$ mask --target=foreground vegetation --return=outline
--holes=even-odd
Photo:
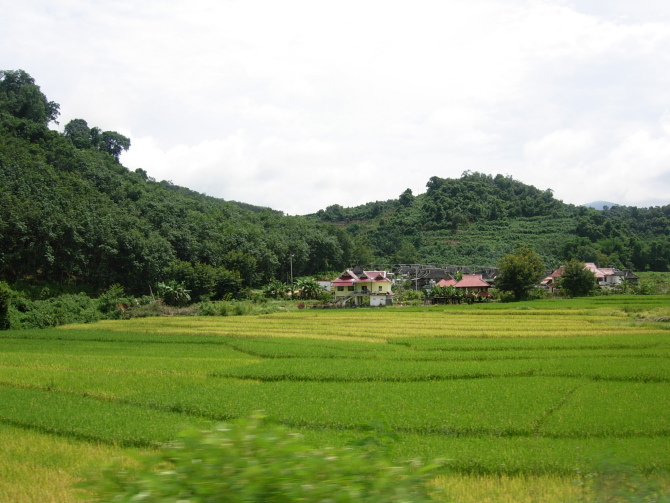
[[[442,458],[446,470],[437,482],[450,489],[441,498],[464,500],[464,480],[481,488],[501,480],[511,488],[537,486],[564,501],[588,496],[600,459],[626,464],[642,478],[670,468],[670,353],[668,296],[616,296],[582,299],[396,309],[314,310],[241,317],[140,318],[42,330],[3,331],[0,336],[0,438],[11,439],[9,453],[0,463],[0,501],[67,501],[74,493],[68,484],[82,473],[83,458],[93,465],[131,449],[150,450],[189,427],[208,428],[213,423],[246,417],[261,409],[270,419],[302,434],[305,442],[316,447],[340,447],[372,436],[398,435],[387,451],[393,460]],[[42,492],[31,495],[26,487],[44,486]]]

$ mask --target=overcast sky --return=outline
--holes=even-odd
[[[552,189],[556,198],[575,205],[597,200],[640,206],[670,204],[670,2],[666,0],[418,0],[410,1],[183,0],[0,0],[0,69],[28,71],[49,99],[61,104],[60,129],[73,118],[129,136],[133,145],[120,159],[130,169],[143,168],[156,180],[167,180],[213,196],[274,208],[289,214],[307,214],[335,203],[350,206],[398,197],[406,188],[422,194],[430,177],[454,178],[467,170],[507,175],[543,190]]]

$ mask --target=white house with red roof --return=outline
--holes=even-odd
[[[616,268],[599,268],[593,263],[585,263],[584,268],[590,271],[594,274],[598,286],[603,287],[613,287],[622,283],[624,279],[634,282],[639,278],[630,271],[622,271]],[[541,285],[553,292],[557,289],[558,278],[562,276],[564,272],[565,266],[561,266],[542,281]]]
[[[392,283],[391,279],[387,277],[386,271],[363,271],[357,274],[351,270],[347,270],[331,283],[331,290],[334,295],[334,303],[341,303],[352,302],[358,305],[362,304],[364,297],[369,297],[370,301],[370,306],[378,306],[391,304],[393,293],[391,290]]]

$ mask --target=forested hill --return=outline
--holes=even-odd
[[[556,267],[568,259],[577,258],[582,261],[638,270],[668,271],[670,263],[670,206],[647,208],[618,206],[600,211],[590,208],[565,204],[554,198],[551,190],[543,191],[506,176],[466,172],[460,178],[448,179],[433,177],[428,181],[426,193],[414,196],[409,188],[395,200],[379,201],[351,208],[334,205],[309,216],[313,220],[337,224],[349,232],[357,244],[357,255],[363,262],[374,261],[374,257],[365,252],[371,250],[390,263],[412,263],[455,264],[473,266],[494,266],[501,256],[519,246],[528,246],[542,255],[548,267]]]
[[[114,131],[104,131],[79,118],[69,122],[61,133],[48,128],[59,116],[59,104],[48,100],[28,73],[20,71],[0,71],[0,281],[84,287],[94,293],[118,283],[130,294],[147,294],[158,282],[183,281],[197,297],[219,298],[240,293],[244,288],[261,286],[274,277],[286,282],[292,270],[294,277],[337,271],[356,264],[388,268],[399,263],[423,263],[495,266],[499,258],[519,245],[529,246],[542,255],[550,268],[570,258],[633,269],[666,271],[670,263],[670,207],[642,209],[620,206],[603,211],[567,205],[553,198],[551,191],[542,191],[507,177],[468,173],[457,179],[430,178],[426,192],[416,196],[408,189],[397,199],[350,208],[334,205],[306,217],[290,217],[270,209],[208,197],[167,181],[154,181],[141,168],[132,172],[119,163],[120,154],[131,147],[131,140]]]
[[[116,283],[137,294],[148,293],[157,281],[182,280],[187,276],[209,286],[215,297],[238,292],[241,288],[257,286],[274,277],[286,280],[292,267],[295,276],[327,270],[339,270],[350,265],[352,244],[346,232],[336,226],[323,224],[242,203],[229,202],[205,196],[166,181],[154,181],[142,170],[130,171],[118,162],[120,153],[130,147],[130,140],[117,133],[90,126],[81,118],[64,125],[64,134],[52,130],[47,126],[59,116],[59,106],[45,97],[31,76],[22,71],[2,71],[0,75],[0,281],[84,285],[95,291]]]

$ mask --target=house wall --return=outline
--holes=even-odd
[[[342,297],[354,294],[362,295],[364,291],[366,295],[382,294],[387,295],[391,292],[391,282],[358,282],[353,286],[335,287],[331,289],[335,294],[336,297]]]
[[[336,298],[340,297],[345,297],[354,294],[354,286],[344,286],[340,287],[337,287],[331,288],[331,291],[334,292]]]
[[[608,286],[613,286],[617,285],[621,283],[621,276],[612,275],[610,276],[606,276],[603,280],[603,285]]]
[[[382,271],[373,271],[358,279],[354,273],[348,272],[344,274],[332,282],[330,290],[333,293],[334,301],[338,302],[348,297],[354,297],[355,304],[360,304],[363,298],[370,298],[370,305],[374,306],[391,304],[392,290],[392,284],[390,280],[380,280],[386,277],[386,273]],[[373,278],[380,278],[377,282]]]
[[[376,294],[379,293],[387,294],[391,291],[391,287],[393,285],[389,282],[376,282],[378,283],[373,283],[371,288],[371,292]]]
[[[390,305],[392,301],[391,297],[387,296],[379,296],[371,295],[370,298],[370,306],[376,307],[379,306],[386,305]]]

